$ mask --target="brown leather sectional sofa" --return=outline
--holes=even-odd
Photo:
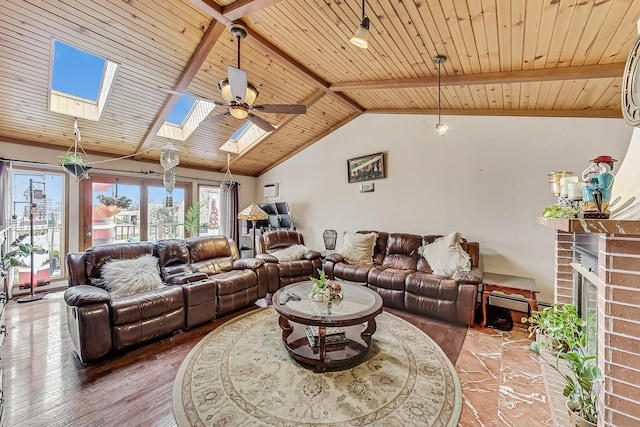
[[[278,282],[277,266],[257,259],[241,259],[235,242],[223,236],[205,236],[197,238],[161,240],[156,244],[148,242],[108,244],[89,248],[85,253],[68,253],[69,288],[65,293],[69,331],[77,353],[83,362],[89,362],[105,355],[167,335],[179,330],[193,327],[253,303],[266,295],[268,289]],[[112,297],[105,289],[92,285],[100,280],[102,266],[108,261],[114,259],[133,259],[146,254],[151,254],[159,257],[160,273],[165,285],[160,289],[142,292],[126,296]]]
[[[433,235],[422,236],[410,234],[381,232],[375,231],[378,235],[375,246],[372,264],[349,264],[340,253],[326,255],[324,267],[325,274],[331,279],[337,279],[364,284],[381,295],[384,305],[397,309],[437,318],[453,323],[472,325],[477,297],[477,288],[482,276],[478,269],[479,255],[479,242],[463,242],[462,247],[470,256],[472,270],[458,277],[448,279],[441,276],[434,275],[428,263],[417,251],[420,246],[431,243],[441,236]],[[366,234],[373,231],[359,231]]]

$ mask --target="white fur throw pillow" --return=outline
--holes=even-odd
[[[361,233],[352,233],[344,232],[344,238],[343,247],[338,253],[342,255],[347,262],[354,264],[372,264],[374,251],[377,239],[377,233],[369,233],[365,234]]]
[[[471,268],[470,256],[464,250],[461,245],[462,240],[460,232],[453,232],[443,237],[439,238],[432,243],[427,245],[422,246],[417,250],[428,262],[434,274],[446,277],[452,277],[457,271],[469,271]]]
[[[279,262],[284,262],[302,260],[305,254],[309,249],[303,245],[293,245],[284,249],[276,251],[270,254],[278,258]]]
[[[123,296],[160,288],[164,286],[161,279],[158,264],[158,259],[150,254],[146,254],[134,259],[129,259],[119,260],[115,259],[105,263],[101,269],[101,275],[104,280],[104,287],[113,296]]]

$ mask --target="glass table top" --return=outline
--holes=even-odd
[[[376,305],[376,298],[377,294],[364,286],[357,285],[341,284],[342,288],[342,300],[327,302],[320,302],[310,299],[310,294],[313,282],[308,281],[296,283],[280,290],[279,297],[288,292],[301,298],[298,300],[289,299],[285,304],[286,310],[292,314],[299,313],[305,316],[332,317],[357,315],[370,309]],[[277,305],[284,308],[282,303]]]

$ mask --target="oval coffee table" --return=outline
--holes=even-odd
[[[318,371],[344,369],[357,365],[366,358],[371,342],[371,337],[376,330],[375,317],[382,312],[382,299],[377,293],[364,286],[343,284],[342,288],[343,300],[331,302],[317,302],[309,299],[309,292],[313,283],[308,281],[293,284],[280,289],[273,295],[272,302],[275,309],[280,314],[279,323],[282,330],[282,337],[284,345],[293,358],[305,366],[309,366]],[[300,300],[286,299],[287,293],[297,296]]]

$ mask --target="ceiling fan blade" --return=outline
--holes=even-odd
[[[232,95],[236,101],[241,104],[244,103],[245,98],[248,84],[248,80],[246,71],[232,66],[228,66],[228,77],[231,91]]]
[[[227,112],[219,114],[212,116],[210,116],[202,121],[201,124],[210,123],[215,123],[222,120],[230,115],[230,112],[227,111]]]
[[[272,124],[261,118],[253,114],[249,113],[247,117],[247,119],[260,128],[267,132],[270,132],[276,129]]]
[[[295,114],[306,114],[306,105],[281,104],[268,104],[266,105],[260,105],[252,107],[252,109],[259,112],[270,113]]]
[[[187,91],[178,91],[158,86],[157,88],[162,92],[173,95],[183,96],[202,101],[212,103],[218,106],[226,106],[226,104],[207,98],[191,93]]]

